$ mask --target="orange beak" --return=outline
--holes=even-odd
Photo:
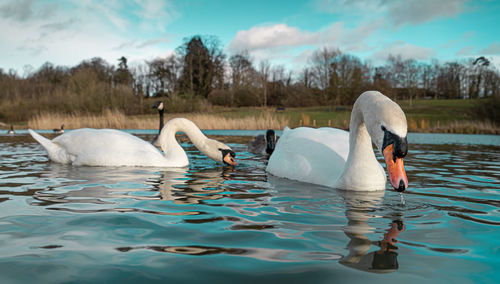
[[[403,160],[402,158],[398,158],[394,159],[394,153],[393,151],[394,145],[392,144],[383,149],[383,153],[389,175],[390,181],[395,190],[401,192],[405,190],[408,186],[408,181],[404,167]]]
[[[236,166],[237,164],[237,163],[234,158],[229,154],[231,153],[229,153],[224,157],[223,161],[229,165]]]

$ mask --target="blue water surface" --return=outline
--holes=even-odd
[[[423,134],[409,133],[410,150],[405,162],[410,188],[402,195],[389,189],[376,193],[355,193],[278,178],[265,174],[266,157],[246,152],[246,143],[262,131],[211,130],[204,133],[230,145],[237,153],[239,165],[235,168],[227,167],[207,159],[184,137],[179,137],[191,163],[188,168],[170,169],[119,167],[78,167],[50,162],[44,150],[24,130],[13,136],[0,134],[0,283],[122,283],[254,283],[258,281],[265,283],[387,283],[393,281],[408,283],[499,283],[500,277],[500,137],[483,135]],[[149,130],[128,130],[149,142],[156,132]],[[48,132],[40,131],[46,137],[56,137]]]

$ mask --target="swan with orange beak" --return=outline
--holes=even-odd
[[[408,188],[408,182],[403,163],[403,159],[408,152],[407,135],[407,123],[405,115],[400,106],[382,93],[375,91],[367,91],[360,95],[353,106],[350,122],[349,132],[340,129],[328,128],[320,128],[316,129],[304,127],[293,129],[285,128],[268,163],[267,172],[276,176],[347,190],[358,191],[376,191],[385,189],[387,180],[386,172],[375,156],[373,143],[384,156],[391,186],[397,191],[401,192]]]

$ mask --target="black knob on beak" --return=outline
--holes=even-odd
[[[400,186],[396,189],[395,190],[399,192],[403,192],[406,188],[405,189],[405,184],[403,180],[400,180],[399,185]]]

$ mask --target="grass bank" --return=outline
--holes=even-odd
[[[193,121],[202,129],[243,129],[247,130],[256,129],[281,129],[286,126],[295,127],[301,126],[320,127],[334,127],[348,130],[351,107],[325,107],[289,108],[284,109],[249,107],[234,108],[214,107],[210,112],[202,113],[192,113],[166,114],[165,120],[175,117],[185,117]],[[473,100],[414,100],[411,107],[408,101],[398,101],[407,116],[409,132],[457,133],[486,134],[500,134],[500,126],[486,120],[478,120],[474,114],[473,110],[477,102]],[[73,129],[85,127],[100,128],[135,129],[154,129],[158,127],[158,115],[152,108],[150,114],[144,115],[127,116],[119,111],[106,110],[100,115],[94,115],[82,113],[72,114],[43,113],[35,116],[22,125],[17,125],[16,128],[23,128],[48,129],[57,128],[63,123],[67,129]]]
[[[47,113],[38,115],[28,121],[27,127],[37,129],[52,129],[64,124],[66,129],[74,129],[86,127],[95,128],[136,129],[157,129],[159,124],[158,114],[135,116],[127,116],[119,111],[106,110],[102,115],[76,114],[51,114]],[[187,113],[177,114],[165,114],[165,121],[177,117],[184,117],[191,120],[202,129],[243,129],[247,130],[260,129],[281,129],[289,124],[289,120],[284,116],[277,116],[269,112],[263,112],[257,115],[252,115],[236,118],[228,117],[218,114],[203,114],[197,113],[191,114]]]

